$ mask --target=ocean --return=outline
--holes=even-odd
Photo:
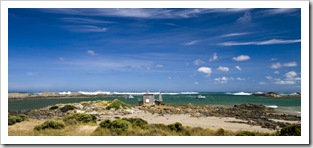
[[[162,96],[164,104],[181,105],[185,105],[190,103],[194,105],[203,105],[222,106],[231,107],[235,105],[244,104],[242,103],[261,104],[270,107],[275,108],[276,110],[288,113],[301,115],[301,98],[274,98],[257,96],[253,96],[248,93],[238,92],[240,93],[221,92],[223,93],[217,92],[199,92],[201,93],[193,92],[190,93],[186,92],[184,93],[163,93]],[[36,109],[51,105],[63,103],[71,103],[84,101],[105,100],[111,100],[118,99],[126,103],[133,105],[138,105],[138,99],[144,97],[139,93],[130,93],[135,98],[126,98],[126,94],[125,95],[119,94],[119,96],[95,97],[94,96],[83,98],[44,98],[14,99],[10,99],[8,103],[9,111]],[[199,99],[195,98],[199,95],[205,96],[205,98]],[[155,98],[158,98],[158,93],[155,93]]]

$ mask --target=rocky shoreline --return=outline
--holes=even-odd
[[[243,124],[247,124],[253,126],[260,126],[263,128],[271,129],[273,130],[280,129],[290,124],[288,121],[301,123],[301,116],[277,113],[274,108],[268,108],[263,105],[249,104],[234,105],[233,107],[219,107],[206,105],[202,106],[189,104],[187,105],[162,105],[158,106],[154,105],[146,106],[140,106],[128,107],[121,105],[116,108],[107,108],[117,100],[112,101],[90,101],[77,103],[65,104],[57,104],[53,106],[49,106],[39,109],[30,110],[22,112],[20,111],[9,112],[9,115],[14,115],[22,113],[34,119],[48,119],[58,117],[63,117],[73,113],[83,113],[96,115],[99,121],[100,121],[108,117],[115,118],[119,118],[127,115],[134,114],[142,114],[149,113],[160,116],[171,115],[187,115],[194,118],[211,117],[230,117],[242,120],[244,121]],[[234,124],[239,121],[233,121]]]
[[[265,97],[280,98],[301,98],[301,93],[298,92],[294,94],[284,95],[279,94],[274,92],[270,92],[266,93],[254,94],[251,95],[254,96],[261,96]]]

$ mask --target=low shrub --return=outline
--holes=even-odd
[[[53,106],[52,106],[48,109],[50,110],[54,110],[59,108],[59,107],[55,105]]]
[[[120,109],[120,107],[125,108],[123,109],[128,108],[132,108],[131,105],[125,103],[117,99],[113,100],[106,108],[107,110],[111,110],[109,109],[114,108],[116,110]]]
[[[121,119],[116,119],[118,120],[115,120],[110,123],[110,127],[111,131],[118,133],[116,134],[121,134],[125,132],[127,132],[129,124],[129,122]]]
[[[98,125],[102,128],[110,128],[111,124],[111,120],[107,119],[103,121]]]
[[[280,130],[279,136],[301,136],[301,125],[292,124],[290,125],[289,125],[285,127]]]
[[[63,112],[66,112],[70,110],[74,110],[76,108],[72,105],[66,105],[62,107],[59,109]]]
[[[96,116],[91,114],[78,113],[76,114],[72,114],[67,116],[62,120],[68,124],[72,124],[77,122],[72,121],[74,120],[78,122],[79,123],[96,123],[97,118]]]
[[[19,114],[18,117],[19,117],[23,120],[22,121],[28,120],[28,116],[24,114]]]
[[[215,135],[220,136],[224,136],[225,134],[225,130],[222,128],[220,128],[216,130]]]
[[[169,124],[168,127],[172,130],[178,132],[183,130],[183,127],[181,123],[177,122],[173,124]]]
[[[245,131],[240,131],[238,132],[237,132],[236,136],[256,136],[256,133],[255,132]]]
[[[14,125],[16,123],[24,121],[23,120],[21,117],[17,116],[9,116],[8,119],[8,125]]]
[[[143,127],[148,124],[148,122],[140,118],[122,118],[122,120],[125,120],[129,122],[134,126],[137,126],[142,128]]]
[[[47,120],[49,121],[46,121],[42,124],[35,127],[34,130],[40,131],[38,130],[53,129],[61,129],[65,127],[64,123],[63,123],[59,121]]]

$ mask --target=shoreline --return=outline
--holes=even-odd
[[[48,106],[40,109],[36,109],[25,112],[24,113],[32,119],[38,120],[45,119],[51,119],[59,117],[64,117],[70,114],[77,113],[93,114],[97,117],[97,121],[102,121],[106,119],[133,118],[141,118],[145,120],[149,123],[156,123],[171,124],[176,122],[180,122],[185,126],[206,128],[215,129],[222,128],[226,130],[237,131],[243,130],[250,131],[254,131],[271,133],[291,123],[301,124],[301,116],[280,113],[272,108],[267,108],[262,105],[246,104],[236,105],[233,107],[217,107],[206,105],[201,106],[189,104],[187,105],[162,105],[158,106],[154,105],[148,106],[137,106],[129,108],[122,105],[115,109],[113,108],[106,108],[116,100],[112,101],[90,101],[77,103],[63,104],[56,104],[56,109],[50,109],[54,106]],[[64,112],[60,109],[67,105],[73,106],[73,109]],[[16,115],[22,112],[9,112],[10,115]]]

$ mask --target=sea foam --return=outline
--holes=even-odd
[[[253,93],[242,92],[230,93],[232,92],[228,92],[224,94],[233,95],[251,95]]]

